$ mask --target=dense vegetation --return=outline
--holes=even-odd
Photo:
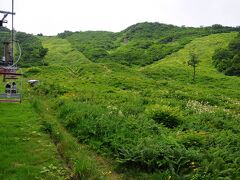
[[[124,30],[119,33],[103,32],[71,32],[67,31],[58,35],[58,36],[62,38],[66,38],[76,49],[83,53],[86,57],[95,62],[99,62],[114,61],[126,65],[130,66],[135,65],[140,65],[142,66],[153,63],[153,62],[161,59],[172,53],[177,51],[182,48],[188,43],[195,38],[212,34],[225,32],[238,31],[239,28],[226,27],[219,25],[214,25],[210,27],[195,28],[187,27],[179,27],[171,25],[162,24],[158,23],[149,23],[139,23],[128,28]]]
[[[79,33],[71,33],[69,37],[62,39],[54,37],[50,38],[42,37],[44,47],[49,49],[49,53],[44,59],[49,63],[49,67],[42,67],[32,76],[43,81],[33,90],[39,96],[47,96],[54,104],[54,108],[58,116],[59,122],[80,141],[98,152],[114,159],[118,170],[133,178],[158,179],[180,178],[185,179],[236,179],[240,177],[239,170],[240,165],[239,156],[240,147],[239,132],[240,107],[238,86],[240,85],[240,79],[236,77],[228,77],[216,71],[211,62],[214,51],[219,48],[226,48],[229,42],[236,38],[236,33],[229,33],[217,34],[193,39],[179,51],[171,54],[160,61],[144,67],[129,67],[110,60],[91,62],[76,48],[78,43],[69,38]],[[193,51],[201,62],[198,66],[197,70],[196,82],[192,84],[192,69],[186,65],[191,51]],[[117,50],[132,43],[130,37],[128,43],[122,45],[118,37],[111,46],[109,52]],[[115,44],[120,47],[114,49]],[[120,46],[116,44],[119,40]],[[185,40],[188,41],[188,35]]]
[[[240,34],[238,34],[238,36],[230,42],[230,43],[227,48],[219,49],[216,50],[214,55],[213,58],[213,62],[215,66],[219,71],[223,72],[227,75],[231,75],[240,76]]]
[[[43,59],[47,52],[47,48],[43,48],[41,41],[38,38],[33,35],[22,32],[17,32],[16,35],[16,39],[19,43],[21,48],[21,58],[18,65],[22,66],[23,67],[27,67],[34,66],[43,65]],[[0,38],[1,36],[0,43],[0,49],[3,49],[3,42],[6,41],[10,41],[10,31],[6,28],[2,28],[0,32]],[[17,59],[19,56],[19,49],[17,44],[15,42],[15,58]],[[4,56],[3,55],[3,51],[0,52],[0,57]]]

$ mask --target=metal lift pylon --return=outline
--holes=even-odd
[[[6,83],[5,88],[5,92],[1,93],[0,94],[0,102],[22,102],[22,72],[21,68],[17,68],[17,64],[20,59],[21,53],[21,49],[19,45],[20,54],[18,60],[14,62],[14,42],[17,42],[14,38],[14,14],[15,16],[14,9],[14,0],[12,0],[12,12],[0,10],[0,14],[3,14],[3,18],[0,21],[0,28],[4,23],[8,23],[6,19],[8,15],[12,15],[12,22],[11,39],[8,41],[4,41],[3,43],[4,47],[2,60],[0,63],[0,73],[3,77],[3,83]],[[12,82],[12,86],[8,83],[5,82],[10,80],[14,80],[14,82]],[[16,80],[19,80],[19,86],[16,86]]]

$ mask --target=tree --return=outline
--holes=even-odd
[[[189,54],[190,58],[187,62],[188,65],[193,67],[193,80],[195,83],[196,73],[196,68],[200,61],[198,57],[195,53],[192,52]]]

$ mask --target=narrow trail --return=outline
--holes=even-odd
[[[78,142],[78,140],[74,137],[62,126],[58,120],[54,111],[49,101],[45,99],[38,100],[41,110],[37,110],[42,119],[48,123],[52,126],[54,126],[50,136],[51,136],[53,141],[56,142],[55,133],[60,135],[63,138],[59,142],[55,143],[59,154],[72,171],[76,173],[76,167],[74,167],[74,162],[78,161],[92,161],[94,165],[95,170],[93,170],[96,174],[92,174],[86,179],[101,179],[114,180],[123,179],[122,175],[115,172],[113,164],[110,160],[98,154],[90,149],[85,145]],[[72,174],[72,178],[76,179],[82,179],[76,174]],[[86,168],[90,168],[90,166]],[[71,149],[68,148],[71,147]],[[79,163],[85,163],[81,162]],[[95,176],[98,175],[98,177]]]

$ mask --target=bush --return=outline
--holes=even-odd
[[[172,108],[168,106],[159,106],[157,105],[153,107],[151,108],[153,109],[147,110],[149,115],[156,123],[161,124],[168,128],[174,128],[180,125],[182,122],[180,115],[180,114],[177,110]]]

